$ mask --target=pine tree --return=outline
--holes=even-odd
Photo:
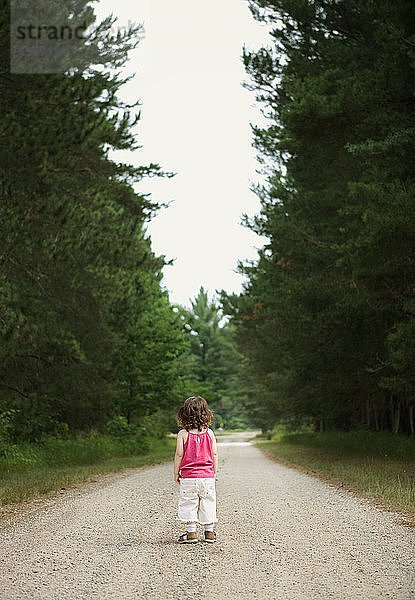
[[[10,72],[8,47],[0,58],[0,217],[2,224],[0,247],[0,410],[14,408],[14,436],[34,440],[63,421],[73,430],[103,427],[109,416],[122,409],[130,397],[136,414],[143,415],[176,401],[176,365],[182,342],[180,326],[160,286],[163,257],[154,257],[143,226],[158,208],[148,196],[134,192],[133,185],[144,177],[163,174],[157,164],[135,167],[109,159],[109,149],[134,150],[138,144],[132,129],[140,117],[136,106],[128,106],[119,99],[119,90],[125,81],[116,72],[137,42],[135,27],[111,40],[105,35],[108,19],[96,31],[96,39],[83,49],[75,67],[62,74],[18,74]],[[95,16],[88,0],[80,0],[64,6],[93,25]],[[3,3],[1,13],[1,40],[9,39],[8,5]],[[48,8],[62,10],[62,3],[55,3]],[[132,350],[131,345],[140,345],[139,353]],[[157,325],[152,332],[151,315]],[[141,378],[129,385],[131,378]],[[127,348],[132,354],[125,358]]]
[[[401,415],[401,429],[408,430],[414,395],[393,385],[398,371],[400,382],[409,362],[402,356],[406,341],[397,342],[403,331],[410,332],[413,315],[409,309],[414,283],[414,231],[410,216],[414,209],[413,170],[414,87],[415,79],[413,43],[414,6],[409,2],[310,2],[306,0],[252,0],[251,7],[255,17],[272,24],[272,46],[255,52],[244,51],[244,63],[270,122],[268,128],[254,130],[256,147],[268,178],[266,186],[258,191],[262,204],[261,214],[246,224],[269,239],[256,264],[241,264],[239,269],[249,277],[243,295],[227,299],[229,312],[237,325],[240,344],[249,357],[274,419],[312,419],[317,426],[352,427],[362,422],[373,428],[391,427],[398,432],[397,415]],[[407,406],[405,420],[399,407]]]

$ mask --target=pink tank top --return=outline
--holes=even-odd
[[[188,432],[188,436],[186,442],[184,442],[184,452],[180,466],[180,478],[194,478],[198,477],[205,478],[210,478],[215,477],[213,466],[212,443],[212,439],[207,430],[200,433],[194,433]]]

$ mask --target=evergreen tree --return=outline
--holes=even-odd
[[[412,215],[415,203],[412,160],[415,121],[414,7],[408,0],[390,2],[282,0],[253,0],[250,4],[255,17],[272,25],[271,46],[255,52],[244,51],[245,66],[271,124],[254,130],[256,146],[267,177],[267,185],[258,190],[262,205],[261,215],[246,223],[255,231],[270,238],[256,264],[240,264],[240,271],[249,277],[241,297],[221,295],[237,327],[239,341],[257,378],[273,419],[312,420],[318,427],[333,426],[347,429],[361,423],[379,429],[387,426],[395,431],[413,429],[413,396],[408,368],[411,352],[406,336],[413,331],[414,235]]]
[[[243,364],[243,357],[236,347],[234,327],[228,321],[224,320],[218,303],[213,300],[209,302],[208,293],[201,287],[198,294],[191,303],[191,311],[186,310],[182,307],[178,307],[181,318],[190,341],[188,351],[182,363],[187,395],[199,394],[206,398],[216,415],[215,422],[216,427],[233,428],[243,428],[249,424],[244,407],[244,400],[250,396],[252,383],[244,373]]]
[[[154,256],[143,226],[158,208],[147,196],[134,192],[133,185],[144,177],[163,174],[158,165],[136,167],[109,159],[109,149],[134,150],[138,145],[132,129],[140,117],[135,108],[122,103],[118,93],[124,81],[116,71],[127,59],[129,50],[137,44],[136,26],[110,40],[104,32],[111,23],[110,18],[96,28],[96,35],[77,57],[76,66],[63,74],[17,74],[9,71],[9,45],[4,43],[0,71],[0,218],[2,226],[0,247],[0,410],[14,409],[14,438],[35,439],[64,421],[73,430],[103,427],[109,417],[119,410],[140,417],[176,402],[177,364],[183,343],[181,328],[164,292],[159,287],[164,258]],[[96,20],[90,1],[79,0],[65,7],[92,26]],[[1,41],[9,39],[9,5],[3,2],[0,14]],[[61,2],[48,8],[62,10]]]

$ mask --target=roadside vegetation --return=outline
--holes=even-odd
[[[263,452],[283,464],[294,467],[308,474],[320,477],[331,483],[352,491],[360,495],[373,499],[384,508],[404,512],[415,524],[415,445],[413,440],[403,435],[396,435],[386,432],[374,432],[361,430],[352,432],[331,431],[322,433],[308,432],[278,432],[268,435],[258,436],[254,442]]]
[[[111,472],[117,472],[127,468],[133,468],[155,464],[171,459],[174,452],[175,440],[167,437],[117,437],[93,432],[89,434],[68,439],[56,437],[48,437],[39,443],[25,443],[9,445],[0,458],[0,505],[22,502],[53,491],[72,486],[79,483],[93,480],[94,476]]]
[[[249,79],[246,85],[254,90],[267,119],[263,126],[253,128],[254,140],[266,183],[255,187],[261,204],[260,213],[244,221],[251,230],[268,238],[255,261],[242,262],[238,269],[246,278],[241,294],[222,293],[223,306],[236,333],[239,348],[256,385],[245,404],[248,415],[262,427],[271,428],[283,419],[312,424],[320,431],[351,431],[365,425],[368,429],[415,436],[415,299],[415,230],[414,226],[415,190],[413,159],[415,148],[415,58],[413,42],[415,15],[415,3],[404,0],[371,2],[353,1],[251,0],[250,7],[255,18],[269,27],[270,35],[264,47],[253,51],[245,50],[243,58]]]

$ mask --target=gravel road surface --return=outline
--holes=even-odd
[[[22,507],[2,508],[0,521],[0,598],[7,600],[49,599],[58,600],[106,599],[117,600],[143,599],[174,600],[193,598],[227,600],[277,599],[286,600],[406,599],[415,598],[415,531],[399,523],[399,515],[382,511],[367,501],[273,462],[240,436],[218,438],[220,459],[217,486],[218,509],[217,542],[212,544],[179,545],[176,540],[184,528],[176,519],[178,488],[172,477],[172,463],[102,477],[95,483],[89,483],[27,503]]]

